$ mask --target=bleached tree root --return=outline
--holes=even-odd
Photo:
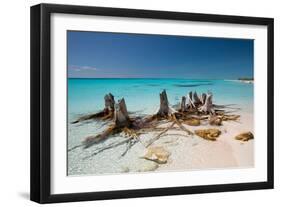
[[[69,152],[70,152],[78,148],[83,147],[83,144],[78,144],[80,145],[77,145],[67,150]]]
[[[199,105],[201,102],[198,96],[196,90],[193,94],[193,99],[194,105]]]
[[[163,90],[160,94],[160,107],[158,112],[157,113],[158,116],[163,117],[168,116],[169,112],[169,104],[167,95],[166,90]]]
[[[114,118],[115,123],[116,127],[120,128],[121,127],[129,127],[131,125],[131,121],[129,117],[127,109],[124,98],[123,98],[117,102],[119,103],[115,105]]]
[[[112,118],[113,118],[114,107],[115,103],[114,96],[110,93],[104,96],[105,107],[104,107],[103,111],[98,112],[98,113],[87,115],[81,117],[75,121],[74,121],[70,123],[74,124],[85,121],[95,119],[101,118],[99,119],[106,120]]]
[[[113,135],[117,133],[121,132],[121,129],[117,127],[115,126],[117,125],[112,125],[109,127],[104,131],[100,134],[95,136],[90,136],[86,137],[84,141],[82,143],[84,147],[84,149],[91,147],[94,144],[96,144],[106,139],[108,136]]]
[[[73,124],[74,124],[85,121],[97,118],[100,118],[105,116],[105,112],[103,111],[93,114],[83,116],[76,120],[70,123]]]
[[[204,93],[202,93],[200,97],[200,101],[202,105],[204,104],[206,100],[206,96],[208,96]]]
[[[162,134],[161,137],[170,136],[178,136],[176,137],[180,136],[185,138],[189,138],[190,136],[184,134],[170,133],[164,133],[166,134]],[[176,138],[175,142],[177,140]],[[164,141],[164,143],[165,143],[165,142]]]
[[[128,141],[127,144],[126,150],[121,154],[121,157],[125,156],[130,149],[138,142],[139,142],[139,139],[132,139]]]
[[[129,142],[132,138],[127,138],[119,142],[116,142],[106,146],[107,147],[102,147],[97,149],[90,155],[83,158],[83,160],[90,158],[106,150],[108,150],[119,146],[125,144]]]
[[[215,112],[212,101],[212,94],[210,93],[208,93],[206,97],[206,99],[204,105],[202,105],[202,106],[198,108],[198,112],[199,111],[206,114],[215,114]]]
[[[125,156],[126,154],[130,149],[130,148],[138,142],[139,142],[139,135],[134,131],[125,127],[122,131],[126,137],[124,140],[117,142],[112,143],[104,147],[99,148],[94,151],[91,155],[84,158],[85,159],[87,159],[96,155],[101,152],[120,146],[124,144],[127,144],[126,150],[121,154],[121,157]]]
[[[196,109],[196,108],[195,104],[193,100],[193,96],[192,92],[189,92],[188,96],[187,97],[188,100],[187,109]]]
[[[232,121],[235,121],[240,118],[240,115],[223,115],[222,118],[223,121],[230,121],[228,120]]]
[[[131,126],[131,121],[128,115],[128,114],[125,101],[126,100],[122,99],[118,101],[119,102],[115,105],[114,116],[114,124],[110,126],[104,131],[100,134],[95,136],[90,136],[86,138],[83,142],[84,148],[87,148],[93,145],[102,141],[108,137],[109,136],[114,134],[119,133],[123,130]]]
[[[187,97],[183,96],[181,101],[180,108],[180,112],[186,112],[187,110],[186,102],[186,98]]]
[[[172,128],[176,123],[177,122],[173,122],[172,124],[160,133],[155,137],[148,141],[149,142],[145,145],[146,149],[148,147],[160,138],[161,136],[162,135]]]
[[[188,134],[185,137],[194,135],[194,133],[185,126],[191,120],[195,120],[197,124],[191,126],[199,126],[202,120],[214,120],[214,125],[220,125],[222,121],[227,121],[231,120],[235,121],[241,116],[237,115],[225,115],[226,112],[213,104],[211,93],[204,93],[199,96],[195,91],[194,93],[190,92],[187,97],[182,97],[180,108],[176,110],[170,107],[167,94],[164,89],[160,94],[160,107],[155,114],[144,117],[134,117],[136,118],[129,117],[125,101],[124,99],[119,100],[118,103],[113,105],[114,98],[111,94],[105,95],[105,110],[98,116],[102,116],[102,120],[112,119],[115,122],[100,134],[95,136],[90,136],[85,139],[82,144],[69,149],[69,152],[81,146],[87,148],[104,140],[108,137],[118,133],[126,137],[125,139],[118,142],[107,145],[107,146],[96,149],[91,155],[85,158],[86,159],[106,150],[125,144],[126,144],[126,149],[121,155],[121,157],[125,156],[128,152],[136,143],[141,142],[139,134],[158,131],[161,132],[145,143],[145,147],[148,147],[163,136],[166,135],[169,130],[178,130],[183,131]],[[161,122],[172,123],[167,127],[158,127]],[[106,115],[102,114],[104,111],[108,111]],[[179,127],[175,127],[176,124]]]
[[[180,123],[177,119],[175,115],[175,114],[172,115],[174,122],[175,120],[175,122],[180,128],[181,129],[190,135],[193,135],[193,132],[189,130]]]

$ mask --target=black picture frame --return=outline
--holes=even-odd
[[[203,193],[263,189],[272,189],[274,185],[274,149],[273,145],[274,119],[273,97],[274,93],[273,63],[274,41],[274,20],[269,18],[221,15],[186,13],[161,11],[143,10],[112,8],[81,6],[46,4],[40,4],[31,7],[31,101],[31,147],[30,158],[31,162],[30,187],[30,200],[40,203],[46,203],[113,199],[140,197]],[[267,129],[267,182],[255,182],[232,184],[206,185],[200,186],[174,187],[164,188],[144,189],[113,191],[76,193],[72,194],[51,194],[51,177],[50,173],[51,167],[50,152],[51,148],[50,137],[51,123],[50,104],[51,100],[50,81],[51,77],[50,66],[50,46],[50,33],[51,31],[50,18],[51,13],[59,13],[124,17],[189,21],[200,22],[226,23],[256,25],[262,25],[267,26],[267,73],[268,77],[267,84]]]

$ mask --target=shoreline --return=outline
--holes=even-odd
[[[254,84],[254,80],[237,80],[243,83]]]
[[[242,80],[236,79],[238,80],[233,80],[229,79],[231,80],[223,80],[226,81],[230,81],[237,82],[250,84],[254,84],[254,80]]]

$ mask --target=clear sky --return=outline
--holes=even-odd
[[[245,39],[234,39],[180,36],[132,34],[93,32],[88,32],[68,31],[67,35],[68,47],[68,77],[73,78],[175,78],[198,79],[236,79],[240,77],[253,77],[253,53],[254,41]]]

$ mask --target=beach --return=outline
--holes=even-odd
[[[222,126],[210,126],[207,122],[203,122],[198,126],[183,125],[192,132],[198,129],[207,129],[212,128],[219,129],[221,133],[216,141],[212,141],[204,139],[196,135],[189,135],[175,127],[166,132],[156,141],[149,147],[154,148],[160,148],[169,154],[164,164],[143,158],[147,151],[146,144],[150,139],[158,135],[161,131],[157,130],[140,134],[139,139],[140,141],[133,145],[127,153],[123,156],[122,155],[126,149],[126,144],[109,149],[93,155],[98,150],[113,143],[121,141],[127,137],[123,134],[116,134],[107,138],[102,142],[96,144],[86,149],[79,147],[72,150],[68,150],[68,176],[95,175],[126,173],[177,171],[240,168],[248,168],[254,166],[254,140],[244,141],[235,140],[235,136],[241,133],[251,131],[254,135],[253,102],[253,85],[239,82],[235,82],[220,80],[199,80],[177,79],[69,79],[68,84],[68,149],[81,145],[82,141],[88,136],[99,134],[108,127],[108,123],[102,121],[90,120],[75,124],[70,123],[83,115],[97,112],[103,109],[104,105],[103,96],[109,92],[114,95],[116,100],[123,98],[126,100],[128,111],[130,115],[135,116],[140,115],[145,116],[155,113],[159,107],[159,94],[164,88],[168,95],[169,105],[174,108],[178,105],[182,96],[186,95],[191,91],[199,93],[210,91],[214,95],[214,104],[225,105],[229,105],[228,112],[231,114],[240,115],[239,119],[235,121],[223,121]],[[156,127],[163,128],[168,127],[171,123],[163,122]]]

